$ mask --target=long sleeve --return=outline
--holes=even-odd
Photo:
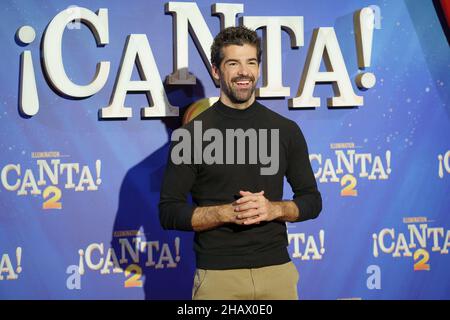
[[[172,142],[169,152],[167,164],[162,183],[159,206],[159,214],[161,226],[165,229],[170,229],[186,231],[191,231],[193,230],[191,221],[193,213],[196,207],[188,202],[188,195],[195,181],[196,173],[196,169],[194,164],[174,164],[171,158],[171,154],[174,144]]]
[[[294,127],[289,144],[288,163],[286,174],[287,180],[292,188],[294,194],[293,199],[299,210],[299,217],[296,221],[303,221],[316,218],[322,210],[322,200],[321,195],[317,188],[317,184],[310,163],[307,144],[301,131],[297,124],[293,122]]]

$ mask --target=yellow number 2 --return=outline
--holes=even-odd
[[[355,188],[357,183],[356,179],[353,175],[349,174],[347,174],[341,178],[341,186],[344,187],[341,191],[341,196],[357,196],[358,194],[356,189]],[[343,186],[347,183],[348,183],[345,187]]]
[[[62,192],[61,191],[58,187],[54,186],[48,186],[43,192],[43,198],[45,199],[50,198],[44,202],[42,206],[43,209],[62,209],[62,203],[58,201],[61,199]],[[52,193],[54,195],[53,196],[49,198],[49,197]]]
[[[133,264],[131,264],[126,268],[125,273],[125,277],[127,277],[134,273],[129,279],[125,280],[124,284],[125,288],[138,287],[142,287],[142,282],[140,279],[142,275],[142,269],[139,265]]]
[[[429,259],[429,252],[423,249],[419,249],[414,252],[414,261],[418,260],[420,256],[421,257],[423,258],[421,259],[414,264],[414,271],[429,271],[430,269],[430,265],[427,263]]]

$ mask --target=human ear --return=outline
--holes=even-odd
[[[219,68],[215,65],[213,65],[211,66],[212,74],[215,80],[220,80],[220,72]]]

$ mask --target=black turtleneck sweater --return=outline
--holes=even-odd
[[[160,195],[159,212],[161,225],[166,229],[193,231],[191,221],[193,212],[197,206],[209,206],[231,203],[236,200],[240,190],[255,192],[264,191],[264,196],[271,201],[281,201],[283,194],[283,180],[285,175],[294,193],[293,200],[299,209],[299,221],[316,218],[322,209],[322,200],[311,168],[306,141],[298,125],[293,121],[283,117],[257,102],[242,110],[229,107],[219,101],[181,128],[188,130],[192,139],[192,150],[190,163],[175,164],[172,160],[170,153],[179,142],[172,142]],[[271,221],[254,225],[244,226],[232,224],[226,224],[208,231],[196,232],[194,248],[196,252],[197,267],[204,269],[220,269],[255,268],[285,263],[289,261],[287,233],[285,223],[280,221]],[[266,162],[262,164],[259,157],[257,163],[251,162],[248,154],[252,147],[245,143],[245,164],[239,163],[235,146],[234,161],[226,158],[226,129],[240,129],[246,130],[253,129],[257,132],[263,132],[267,129],[268,145],[265,153],[272,157],[279,156],[278,170],[270,175],[261,175],[261,169],[271,166]],[[211,128],[219,129],[223,137],[223,162],[208,164],[194,160],[194,121],[198,127],[201,120],[202,133]],[[279,135],[279,146],[278,155],[271,155],[271,130],[278,129]],[[209,145],[211,141],[203,141],[202,150]],[[190,192],[192,196],[193,205],[187,199]],[[258,135],[258,152],[261,136]]]

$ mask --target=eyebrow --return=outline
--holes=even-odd
[[[239,62],[239,60],[237,59],[228,59],[224,61],[224,63],[233,62]],[[251,59],[247,59],[247,62],[253,61],[257,61],[257,58],[249,58]]]

